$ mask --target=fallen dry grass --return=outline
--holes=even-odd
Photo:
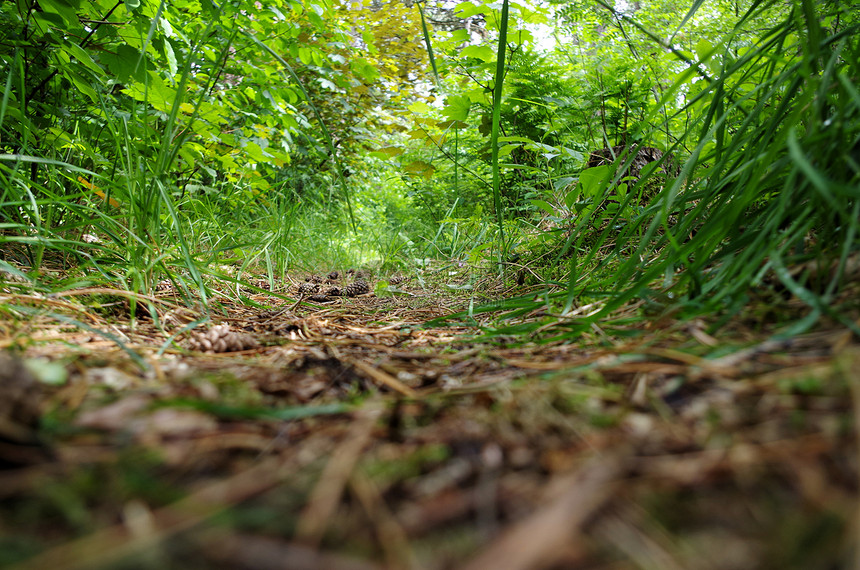
[[[535,344],[477,337],[470,327],[423,328],[427,319],[449,313],[457,301],[413,288],[410,296],[380,298],[370,295],[316,305],[282,302],[258,292],[253,298],[269,310],[224,302],[214,321],[253,341],[243,350],[207,354],[183,349],[204,326],[182,332],[202,314],[179,305],[167,287],[150,300],[162,326],[145,316],[130,324],[126,295],[110,290],[79,290],[48,298],[6,288],[0,341],[0,423],[0,565],[16,568],[174,568],[465,569],[606,568],[715,569],[859,568],[857,416],[860,411],[860,346],[850,333],[834,327],[780,342],[739,322],[714,339],[702,323],[664,319],[619,334],[603,331],[576,343]],[[141,358],[140,362],[94,331],[108,331]],[[87,324],[91,331],[56,319],[57,313]],[[38,310],[23,317],[13,306]],[[175,334],[180,347],[165,342]]]

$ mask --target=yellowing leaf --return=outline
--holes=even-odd
[[[78,182],[84,187],[90,190],[97,196],[103,200],[107,200],[110,205],[114,207],[120,207],[120,203],[112,197],[108,199],[107,195],[96,186],[82,176],[78,176]]]
[[[371,155],[375,156],[379,158],[392,158],[403,154],[404,150],[402,147],[394,146],[386,146],[388,147],[383,147],[372,152]]]
[[[427,179],[431,178],[435,171],[435,167],[428,163],[418,160],[420,161],[415,161],[404,166],[404,171],[415,176],[421,176]]]
[[[469,127],[468,123],[462,121],[452,120],[445,121],[438,121],[436,124],[437,127],[444,129],[463,129]]]
[[[425,114],[430,112],[431,110],[430,106],[423,102],[419,101],[409,105],[408,109],[412,112],[416,114]]]

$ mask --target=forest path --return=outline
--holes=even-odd
[[[652,322],[636,334],[611,338],[601,331],[578,344],[538,344],[503,338],[481,339],[477,327],[424,327],[462,301],[404,286],[399,296],[341,298],[322,306],[281,301],[266,310],[222,301],[219,337],[238,351],[216,353],[163,349],[166,338],[200,316],[180,307],[166,291],[157,296],[166,333],[144,317],[131,329],[124,293],[83,289],[49,297],[4,292],[3,302],[40,309],[25,322],[4,318],[2,343],[19,351],[0,355],[0,564],[21,568],[425,568],[514,569],[591,567],[752,568],[801,559],[849,562],[856,547],[858,476],[856,421],[860,383],[860,347],[849,333],[834,328],[786,341],[761,340],[738,325],[725,339],[712,339],[702,323]],[[703,359],[696,347],[725,347],[723,357]],[[93,330],[118,337],[140,360]],[[55,320],[60,313],[91,330]],[[178,336],[186,347],[201,332]],[[249,299],[264,304],[267,295],[257,290]]]

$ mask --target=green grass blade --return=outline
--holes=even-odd
[[[506,59],[507,35],[509,12],[509,0],[503,0],[497,51],[497,58],[493,94],[493,106],[491,140],[492,181],[494,205],[499,231],[499,238],[500,242],[498,264],[500,268],[504,267],[503,263],[506,256],[507,249],[504,228],[505,216],[501,193],[501,182],[499,152],[499,145],[501,110],[504,80],[506,71]]]
[[[440,83],[430,35],[423,8],[420,2],[417,4],[421,20],[423,36],[427,49],[428,56],[437,86]]]

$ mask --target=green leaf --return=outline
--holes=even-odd
[[[590,197],[596,196],[608,181],[610,174],[610,165],[603,165],[595,167],[589,168],[583,171],[580,175],[579,184],[581,185],[583,194]]]
[[[379,79],[381,75],[378,69],[364,58],[357,58],[350,62],[350,68],[356,75],[366,83],[371,83]]]
[[[123,44],[118,47],[115,53],[107,52],[100,55],[101,60],[120,82],[127,82],[130,78],[142,83],[145,79],[144,66],[141,52],[129,45]]]
[[[70,43],[71,44],[64,45],[62,49],[66,49],[76,60],[84,66],[98,75],[102,76],[106,76],[104,69],[96,63],[86,51],[76,44]]]
[[[249,142],[243,149],[246,155],[248,156],[256,162],[259,163],[267,162],[268,158],[262,148],[258,144],[253,142]]]
[[[716,50],[716,47],[710,42],[706,39],[702,38],[696,43],[695,49],[698,57],[701,62],[706,62],[713,54]]]
[[[464,19],[477,14],[488,14],[492,11],[487,6],[481,3],[473,4],[472,2],[466,1],[456,6],[454,10],[456,16]]]
[[[176,76],[178,69],[176,57],[173,48],[172,44],[170,40],[166,40],[163,46],[164,54],[168,63],[168,72],[171,77]]]
[[[539,143],[533,141],[533,140],[526,137],[518,136],[499,136],[498,139],[499,142],[517,142],[528,143],[525,147],[540,148],[544,148],[556,149],[553,147]]]
[[[168,111],[172,106],[177,94],[176,88],[168,87],[159,76],[153,73],[148,73],[148,86],[136,82],[129,85],[123,92],[140,101],[147,101],[157,109],[163,111]]]
[[[167,38],[171,38],[174,36],[173,27],[167,19],[163,17],[159,19],[159,23],[164,33]]]
[[[503,158],[509,156],[513,151],[515,149],[521,146],[520,144],[508,144],[498,148],[498,158]]]
[[[458,29],[451,32],[450,41],[454,44],[461,44],[465,42],[470,40],[469,33],[466,29]]]
[[[566,194],[564,199],[565,205],[568,209],[572,209],[578,200],[581,192],[581,186],[578,184],[576,184],[573,189],[572,189]]]
[[[487,62],[493,61],[495,56],[494,52],[489,46],[468,46],[463,48],[460,53],[461,57],[472,57]]]
[[[555,215],[555,209],[552,205],[547,202],[543,200],[536,199],[529,200],[531,204],[540,209],[551,215]]]
[[[472,103],[468,97],[457,95],[449,96],[446,100],[446,105],[442,110],[442,114],[450,119],[458,121],[466,121],[470,111]]]
[[[73,83],[76,88],[90,99],[93,103],[98,104],[99,98],[97,93],[90,84],[88,80],[79,76],[70,69],[66,69],[63,76]]]
[[[315,12],[307,12],[308,20],[312,23],[319,29],[325,29],[325,22],[322,17]]]
[[[57,14],[49,12],[37,13],[32,14],[34,25],[34,34],[33,39],[40,38],[46,35],[49,35],[52,30],[57,29],[64,29],[66,26],[65,22],[62,17]]]
[[[75,9],[67,2],[63,0],[39,0],[39,7],[45,12],[53,13],[61,17],[65,22],[67,27],[79,28],[80,24]]]
[[[310,48],[302,46],[298,47],[298,56],[301,62],[305,65],[310,65],[313,61],[313,55]]]

